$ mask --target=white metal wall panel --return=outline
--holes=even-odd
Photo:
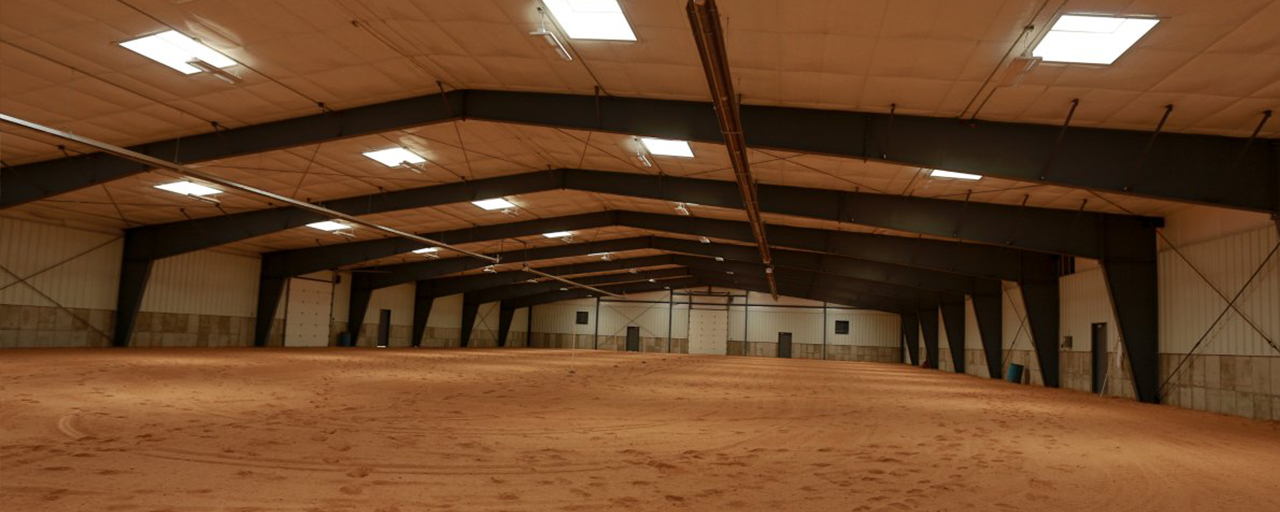
[[[514,312],[510,329],[512,333],[519,332],[523,333],[528,331],[528,320],[529,308],[519,308]]]
[[[599,335],[604,336],[625,336],[627,326],[636,326],[640,328],[640,337],[658,337],[665,338],[668,333],[668,314],[669,306],[666,302],[640,303],[628,304],[616,302],[602,302],[600,309],[600,326]]]
[[[414,284],[403,284],[395,286],[376,290],[372,294],[363,324],[377,324],[380,320],[379,314],[382,309],[391,309],[391,325],[407,326],[412,324],[412,317],[414,294]],[[432,317],[436,317],[436,312],[433,306]],[[454,320],[454,325],[457,325],[458,320]]]
[[[446,328],[459,329],[461,326],[461,315],[463,299],[462,293],[442,297],[438,297],[433,300],[431,311],[428,319],[427,326],[435,328]],[[410,326],[412,319],[412,305],[410,305]],[[410,303],[412,303],[412,291],[410,297]]]
[[[748,340],[752,342],[777,342],[779,332],[792,332],[792,341],[796,344],[822,344],[822,308],[786,308],[763,306],[752,306],[748,314]]]
[[[1178,248],[1190,264],[1172,250],[1166,249],[1159,254],[1160,331],[1162,353],[1187,353],[1220,313],[1227,307],[1227,303],[1193,270],[1192,264],[1229,298],[1238,293],[1277,242],[1276,230],[1269,226]],[[1270,260],[1240,297],[1236,306],[1273,340],[1280,336],[1280,253]],[[1279,355],[1233,311],[1228,313],[1196,352],[1200,354],[1239,355],[1248,356]]]
[[[539,333],[568,334],[594,334],[594,322],[596,322],[595,303],[592,299],[590,302],[580,301],[555,303],[539,305],[534,308],[534,330]],[[580,311],[588,312],[588,323],[581,325],[575,324],[576,314]]]
[[[947,332],[945,320],[942,315],[940,308],[935,308],[937,319],[938,331],[939,349],[950,349],[949,339]]]
[[[491,302],[479,305],[473,327],[473,332],[471,336],[471,342],[492,342],[496,341],[499,321],[499,302]],[[462,320],[459,315],[459,322]]]
[[[712,306],[695,307],[690,313],[689,320],[689,330],[688,353],[693,354],[704,354],[725,355],[727,351],[727,311],[723,309],[708,309]]]
[[[900,346],[900,319],[898,315],[884,312],[868,310],[828,309],[827,334],[827,344],[832,345],[845,345],[895,347]],[[836,320],[846,320],[850,322],[850,328],[849,335],[834,335],[834,324]]]
[[[976,313],[971,297],[965,296],[964,312],[965,314],[965,346],[967,350],[980,350],[983,348],[981,336],[976,317]]]
[[[25,279],[33,286],[65,307],[115,310],[123,240],[119,234],[107,234],[0,217],[0,265]],[[17,305],[54,306],[48,300],[7,272],[0,272],[0,303]]]
[[[1118,326],[1114,320],[1112,308],[1103,273],[1099,267],[1089,270],[1062,277],[1060,281],[1060,334],[1058,340],[1059,346],[1066,336],[1073,336],[1072,349],[1061,349],[1066,351],[1091,352],[1092,323],[1107,323],[1107,338],[1113,347],[1120,339]],[[1114,350],[1109,346],[1108,351]]]
[[[154,263],[149,281],[141,304],[141,311],[247,317],[255,316],[261,259],[205,250],[158,260]]]
[[[289,280],[285,321],[284,342],[286,347],[323,347],[328,345],[330,326],[330,315],[332,307],[333,283],[294,278]]]

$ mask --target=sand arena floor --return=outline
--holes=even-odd
[[[770,359],[523,350],[146,350],[4,351],[0,361],[0,509],[6,512],[78,510],[179,511],[322,511],[683,509],[694,510],[1280,510],[1280,424],[1100,398],[1081,393],[1025,387],[897,365]]]

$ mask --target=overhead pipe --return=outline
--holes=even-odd
[[[352,223],[403,238],[452,251],[463,255],[488,261],[495,265],[502,263],[499,258],[471,251],[446,243],[361,219],[353,215],[260,189],[188,167],[99,141],[0,113],[1,121],[42,133],[61,139],[95,148],[101,151],[161,169],[165,169],[183,176],[237,190]],[[524,271],[597,293],[617,298],[623,298],[623,296],[531,268],[526,265]]]
[[[733,89],[725,44],[715,0],[689,0],[687,8],[692,30],[697,45],[725,144],[727,148],[745,210],[764,265],[766,278],[770,292],[774,299],[778,298],[778,290],[773,274],[773,266],[763,220],[760,213],[755,181],[751,177],[746,143],[740,116],[738,99]]]

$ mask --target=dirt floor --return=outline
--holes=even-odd
[[[1083,393],[1026,387],[898,365],[751,358],[524,350],[216,349],[6,351],[0,354],[0,506],[4,512],[77,510],[196,511],[325,511],[682,509],[693,510],[1280,510],[1280,424],[1094,397]]]

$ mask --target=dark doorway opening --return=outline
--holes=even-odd
[[[387,347],[389,344],[389,339],[391,316],[391,310],[387,309],[382,309],[380,312],[377,342],[377,346],[382,347]]]
[[[777,357],[782,358],[792,358],[792,333],[786,332],[778,332],[778,353]]]
[[[640,329],[636,326],[627,326],[626,345],[626,351],[635,352],[640,352]]]
[[[1091,325],[1092,379],[1092,391],[1095,393],[1101,393],[1105,387],[1108,353],[1107,334],[1106,323],[1095,323]]]

